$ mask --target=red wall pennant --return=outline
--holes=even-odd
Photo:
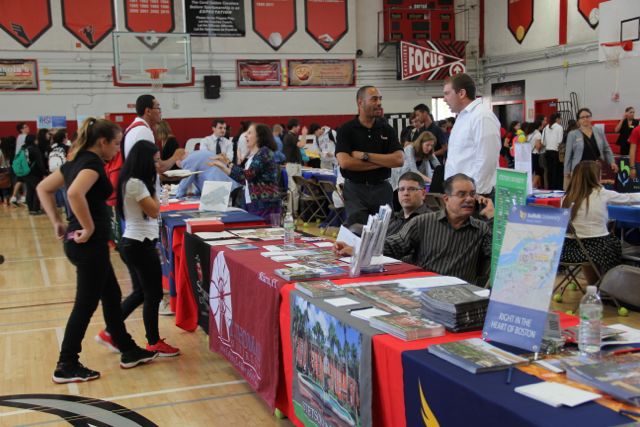
[[[534,21],[534,0],[509,0],[508,5],[508,28],[518,43],[522,43],[531,26]]]
[[[128,30],[132,32],[145,32],[168,33],[172,32],[175,28],[174,19],[174,4],[173,0],[124,0],[125,18],[125,25]],[[144,37],[137,38],[149,48],[153,49],[165,39],[151,34]]]
[[[591,28],[595,29],[598,25],[599,21],[599,4],[606,0],[578,0],[577,5],[579,12]]]
[[[319,44],[327,51],[331,50],[336,43],[348,32],[348,7],[347,0],[305,0],[305,14],[306,32]]]
[[[114,6],[112,0],[94,0],[90,1],[82,0],[61,0],[63,25],[66,29],[88,48],[92,49],[100,43],[115,27],[115,17]]]
[[[442,80],[449,76],[460,73],[465,72],[465,58],[466,42],[462,41],[446,42],[418,41],[411,43],[402,41],[400,45],[397,70],[399,80]]]
[[[258,1],[252,1],[253,15],[253,29],[261,38],[275,50],[277,50],[297,31],[296,16],[296,7],[295,0],[272,0],[268,2]]]
[[[4,1],[0,2],[0,27],[19,43],[27,48],[32,45],[35,41],[51,27],[51,10],[49,0],[21,0],[19,1]]]

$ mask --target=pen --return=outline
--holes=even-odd
[[[510,384],[511,382],[512,375],[513,369],[513,367],[509,367],[507,374],[506,384]]]
[[[370,309],[374,307],[372,306],[368,306],[364,307],[358,307],[346,310],[349,312],[351,312],[361,310]]]
[[[640,413],[624,409],[620,409],[618,412],[622,415],[629,415],[635,417],[640,417]]]
[[[628,349],[624,349],[613,351],[612,354],[615,355],[619,355],[623,354],[640,352],[640,348],[626,348]]]

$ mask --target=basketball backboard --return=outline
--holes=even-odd
[[[640,1],[636,0],[611,0],[600,3],[599,8],[599,20],[598,31],[600,47],[599,52],[599,61],[603,62],[607,61],[607,56],[606,47],[601,46],[604,43],[632,41],[632,46],[631,50],[620,49],[620,59],[640,56]]]
[[[113,32],[114,52],[114,73],[113,78],[115,86],[154,86],[158,84],[156,77],[160,78],[161,84],[168,87],[193,85],[194,78],[191,60],[190,34],[174,33],[153,33]]]

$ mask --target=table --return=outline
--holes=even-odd
[[[615,220],[619,223],[626,228],[636,228],[640,227],[640,205],[608,205],[608,210],[609,218]]]
[[[329,181],[336,185],[337,178],[333,171],[327,169],[309,168],[303,167],[301,174],[303,178],[308,179],[313,179],[317,181]],[[286,191],[288,188],[288,176],[285,168],[282,168],[282,174],[283,184]]]
[[[561,207],[562,197],[537,197],[534,195],[530,195],[532,196],[528,196],[526,201],[527,205],[533,204],[536,205],[542,205],[560,208]]]

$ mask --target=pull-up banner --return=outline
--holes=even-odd
[[[296,17],[296,5],[295,0],[273,0],[269,1],[252,1],[253,13],[253,26],[254,32],[268,44],[273,49],[277,51],[297,30]]]
[[[599,21],[599,6],[602,2],[607,0],[578,0],[577,5],[579,12],[591,28],[595,29],[598,25]]]
[[[174,7],[173,0],[124,0],[125,10],[125,25],[128,30],[132,32],[170,33],[175,29],[174,21]],[[151,34],[149,36],[137,38],[149,48],[153,49],[165,39]]]
[[[510,0],[508,3],[508,28],[511,33],[518,43],[522,43],[534,21],[534,0]]]
[[[331,50],[336,43],[348,32],[348,19],[347,0],[305,0],[305,15],[306,31],[321,47],[327,51]]]
[[[75,37],[88,48],[92,49],[100,43],[106,36],[112,32],[115,27],[115,15],[113,2],[110,0],[93,0],[89,2],[85,0],[62,0],[62,14],[63,26]]]
[[[19,1],[4,1],[0,2],[0,27],[19,43],[28,49],[35,41],[51,27],[51,12],[49,0],[21,0]]]

